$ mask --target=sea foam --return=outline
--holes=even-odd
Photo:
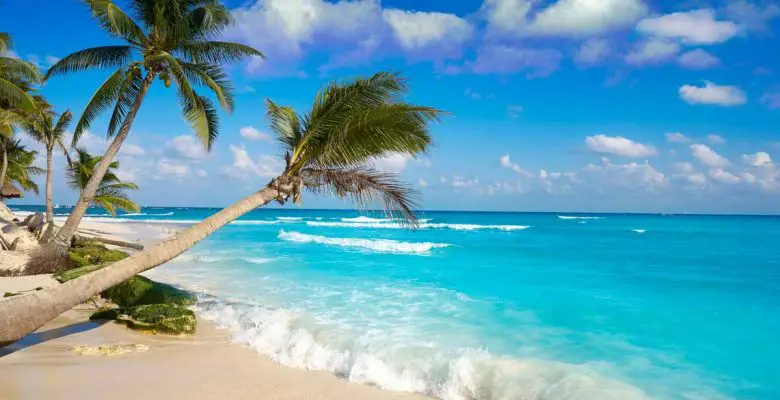
[[[281,230],[277,238],[287,241],[301,243],[311,243],[350,248],[355,248],[385,253],[426,253],[436,248],[442,248],[450,246],[450,244],[442,243],[420,242],[406,242],[387,239],[342,238],[336,238],[317,235],[313,235],[290,231]]]
[[[285,309],[274,309],[246,303],[222,301],[211,296],[203,296],[194,309],[203,318],[233,332],[231,340],[249,347],[281,364],[304,369],[329,371],[352,382],[376,386],[382,389],[420,393],[446,400],[481,399],[485,400],[514,399],[570,399],[647,400],[649,396],[634,386],[602,376],[589,367],[535,359],[523,359],[495,356],[483,350],[466,348],[451,350],[392,341],[381,343],[373,342],[341,332],[338,328],[324,325],[296,312]]]
[[[440,229],[463,230],[496,230],[511,231],[528,229],[531,226],[523,225],[491,225],[469,224],[430,223],[423,222],[417,225],[416,229]],[[317,227],[333,227],[356,228],[400,229],[408,229],[409,225],[393,222],[342,222],[320,221],[307,221],[306,225]]]
[[[560,215],[556,216],[560,219],[565,220],[596,220],[605,219],[605,217],[585,216],[567,216]]]

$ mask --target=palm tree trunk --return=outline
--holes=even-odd
[[[45,190],[46,202],[46,222],[53,222],[53,205],[52,184],[53,162],[53,148],[47,146],[47,162]]]
[[[276,183],[286,179],[282,177],[275,180],[265,188],[220,211],[197,224],[157,244],[149,249],[106,267],[63,284],[24,295],[10,297],[0,301],[0,347],[14,342],[37,329],[60,314],[85,301],[95,295],[144,271],[151,269],[175,258],[215,231],[252,210],[276,199],[283,193],[291,193],[292,183],[281,184]]]
[[[2,154],[3,158],[2,161],[2,165],[0,168],[0,191],[1,193],[3,185],[4,186],[8,168],[8,157],[6,145],[6,138],[0,135],[0,145],[2,148]],[[4,203],[4,199],[0,193],[0,202]]]
[[[55,248],[57,253],[65,253],[71,244],[71,241],[88,207],[91,203],[102,180],[109,168],[124,141],[128,135],[138,111],[148,90],[153,82],[155,75],[154,71],[148,71],[143,83],[131,109],[122,124],[118,133],[107,149],[102,159],[97,165],[90,179],[87,184],[81,192],[80,198],[71,211],[69,216],[64,225],[51,240],[48,245],[52,248]]]

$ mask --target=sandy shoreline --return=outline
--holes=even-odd
[[[198,333],[189,337],[169,337],[140,334],[113,323],[99,324],[87,321],[93,306],[81,305],[62,315],[22,341],[0,351],[0,399],[86,399],[109,398],[120,399],[153,398],[180,399],[212,399],[216,398],[288,400],[299,399],[426,399],[418,395],[388,391],[352,383],[322,371],[309,371],[282,366],[248,348],[229,343],[229,333],[217,329],[207,321],[199,320]],[[171,228],[142,223],[85,222],[81,225],[84,233],[93,232],[147,245],[171,233]],[[27,277],[0,277],[0,292],[27,290],[57,284],[49,275]],[[94,346],[119,345],[130,352],[116,355],[81,355],[71,349],[75,346]]]

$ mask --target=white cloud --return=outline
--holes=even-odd
[[[182,178],[190,173],[189,167],[186,165],[172,163],[166,159],[162,159],[157,162],[156,169],[159,175],[156,177],[161,179],[165,177],[169,177]]]
[[[694,167],[691,163],[686,162],[683,162],[679,163],[675,163],[674,166],[676,170],[680,173],[685,174],[691,174],[695,172],[695,168]]]
[[[654,156],[658,154],[657,150],[652,146],[638,143],[623,137],[612,137],[601,134],[598,135],[586,137],[585,141],[588,149],[595,152],[613,154],[626,157],[635,158],[640,158]]]
[[[670,133],[666,133],[665,135],[667,142],[672,143],[685,143],[690,142],[691,139],[679,132],[672,132]]]
[[[519,105],[511,105],[507,107],[507,115],[511,118],[518,118],[523,114],[524,110],[523,106]]]
[[[196,175],[199,177],[204,177],[208,176],[208,173],[204,170],[200,169],[196,171]]]
[[[509,169],[523,176],[528,177],[533,177],[533,174],[529,172],[522,169],[518,164],[512,163],[509,155],[504,155],[499,158],[500,164],[503,168]]]
[[[269,135],[259,130],[252,126],[241,127],[239,131],[240,136],[246,139],[256,141],[270,141],[271,139]]]
[[[255,177],[267,178],[274,177],[280,174],[284,167],[281,161],[275,157],[264,155],[259,158],[258,161],[254,161],[248,154],[246,148],[230,145],[229,149],[233,157],[233,162],[231,166],[226,166],[221,169],[222,173],[232,179],[239,180],[246,180]]]
[[[119,155],[134,156],[138,156],[146,154],[146,151],[142,147],[135,145],[126,143],[120,148]]]
[[[727,17],[737,22],[740,28],[745,31],[769,31],[769,23],[774,19],[780,16],[780,6],[770,1],[760,5],[751,3],[745,0],[731,0],[726,6],[723,11]]]
[[[389,153],[384,156],[377,158],[372,161],[373,167],[379,170],[392,173],[399,173],[406,169],[409,161],[413,158],[407,154],[393,153]]]
[[[701,49],[695,49],[682,54],[678,59],[678,63],[685,68],[692,69],[705,69],[716,66],[720,64],[720,59],[706,51]]]
[[[439,178],[441,183],[452,187],[456,189],[468,188],[472,188],[479,185],[479,179],[475,178],[470,179],[455,175],[450,179],[443,177]]]
[[[382,16],[392,30],[395,37],[403,48],[409,50],[419,50],[436,46],[449,46],[454,45],[458,47],[470,39],[473,33],[473,28],[467,21],[455,15],[436,12],[419,12],[394,9],[387,9],[382,12]]]
[[[687,44],[713,44],[725,42],[736,35],[739,30],[735,23],[728,21],[717,21],[714,10],[709,9],[703,9],[685,12],[678,12],[644,19],[638,23],[637,28],[641,33],[661,38],[677,39]]]
[[[747,98],[744,92],[736,86],[721,86],[705,80],[703,87],[688,85],[683,85],[679,90],[679,94],[682,99],[691,104],[708,104],[722,106],[736,106],[746,104]]]
[[[485,15],[490,30],[497,32],[508,33],[517,33],[526,26],[526,21],[531,8],[531,2],[528,0],[485,0],[481,10]]]
[[[477,55],[474,61],[468,61],[463,67],[451,68],[449,73],[468,71],[478,74],[512,74],[527,71],[526,77],[530,79],[547,77],[558,69],[563,56],[560,51],[553,49],[522,48],[500,44],[490,44],[480,47],[477,51]]]
[[[725,144],[726,142],[726,138],[725,140],[722,136],[715,134],[710,134],[707,136],[707,140],[708,140],[710,144],[717,145]]]
[[[603,60],[611,54],[611,48],[609,42],[603,38],[591,38],[582,43],[575,55],[574,59],[578,64],[587,66],[596,64]]]
[[[658,64],[669,60],[676,56],[680,50],[680,46],[678,43],[666,40],[652,39],[640,43],[630,52],[626,55],[625,60],[628,64],[639,66],[644,65]]]
[[[742,155],[743,162],[748,165],[755,167],[765,167],[772,166],[773,164],[771,156],[766,152],[758,152],[750,155],[746,154]]]
[[[612,182],[623,187],[632,187],[638,185],[646,189],[651,190],[660,187],[665,186],[667,182],[664,174],[656,169],[648,162],[641,163],[632,162],[624,164],[615,164],[606,158],[602,158],[602,165],[589,164],[585,171],[601,173]]]
[[[761,103],[771,110],[780,109],[780,92],[766,92],[761,98]]]
[[[692,144],[690,147],[692,155],[703,165],[713,168],[723,168],[730,165],[729,161],[706,145],[702,144]]]
[[[470,88],[468,88],[464,91],[464,95],[472,99],[477,100],[481,100],[482,98],[482,94],[474,91]]]
[[[166,143],[166,150],[170,156],[195,160],[206,158],[207,152],[203,145],[191,135],[181,135]]]
[[[428,185],[427,181],[421,178],[418,178],[418,182],[419,186],[423,188],[427,188],[428,186]]]
[[[530,28],[532,32],[549,35],[588,35],[605,32],[630,25],[646,14],[647,8],[641,0],[559,0],[541,11],[536,15],[535,20]]]
[[[740,178],[720,168],[716,168],[709,171],[709,176],[713,179],[719,182],[726,184],[737,184],[741,182]]]

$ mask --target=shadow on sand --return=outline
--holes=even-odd
[[[5,347],[0,347],[0,358],[32,346],[52,340],[70,335],[88,331],[96,328],[109,321],[85,321],[43,331],[37,331],[28,335],[16,342]]]

